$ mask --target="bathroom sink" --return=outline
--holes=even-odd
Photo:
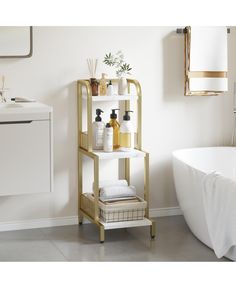
[[[37,102],[24,102],[18,103],[12,102],[9,102],[5,103],[0,103],[0,122],[3,121],[10,121],[37,120],[41,119],[42,120],[48,119],[50,114],[49,114],[52,110],[52,108],[44,104]]]
[[[24,106],[18,103],[1,103],[0,106],[0,108],[20,108]]]

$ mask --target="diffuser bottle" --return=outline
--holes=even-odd
[[[104,73],[102,73],[102,77],[100,81],[100,85],[99,88],[100,92],[100,96],[105,96],[107,93],[107,89],[106,78],[104,77],[108,76]]]
[[[92,96],[98,96],[98,92],[99,82],[96,78],[90,78],[90,83],[92,92]]]
[[[103,144],[104,132],[105,124],[102,120],[101,116],[100,115],[104,112],[100,109],[96,109],[96,114],[95,121],[94,121],[92,126],[93,134],[93,149],[96,150],[102,150],[103,148]]]
[[[123,116],[123,120],[120,127],[120,149],[118,150],[125,151],[129,151],[133,149],[134,149],[134,128],[130,120],[130,117],[129,112],[134,112],[132,111],[125,111],[125,115]]]
[[[120,144],[119,146],[119,140],[120,126],[119,122],[117,120],[117,114],[114,112],[117,110],[121,110],[119,109],[112,109],[112,113],[110,115],[110,122],[109,122],[111,126],[113,129],[113,146],[114,150],[119,148]]]
[[[110,124],[111,123],[107,123],[104,130],[104,139],[103,148],[105,152],[112,152],[113,150],[113,129]]]

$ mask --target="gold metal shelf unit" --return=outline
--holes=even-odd
[[[142,115],[142,96],[141,87],[138,81],[133,79],[127,79],[128,83],[128,95],[117,96],[113,96],[109,99],[110,96],[97,96],[96,100],[92,93],[89,80],[77,80],[77,94],[78,116],[78,181],[79,203],[79,222],[81,225],[83,221],[83,217],[87,218],[90,222],[94,223],[99,227],[100,233],[100,242],[103,243],[105,239],[105,230],[112,229],[124,228],[142,226],[150,226],[150,232],[151,238],[155,238],[155,222],[149,218],[149,153],[142,151],[142,131],[141,127]],[[140,220],[124,221],[120,222],[106,223],[99,218],[99,168],[100,160],[105,159],[124,159],[124,166],[125,178],[130,185],[130,159],[140,157],[144,159],[144,200],[148,203],[145,212],[144,219]],[[125,105],[125,110],[130,110],[130,101],[137,100],[137,125],[136,142],[134,151],[128,152],[120,152],[104,153],[101,151],[92,151],[92,106],[93,102],[98,102],[99,97],[103,97],[104,101],[124,101]],[[94,163],[94,200],[93,213],[90,215],[84,210],[81,204],[83,191],[83,156],[86,156],[92,159]],[[82,110],[83,100],[87,101],[87,132],[82,131]],[[132,84],[136,89],[136,95],[130,95],[130,89]],[[107,79],[112,81],[113,83],[117,83],[118,79]],[[83,90],[85,90],[85,96],[83,92]]]

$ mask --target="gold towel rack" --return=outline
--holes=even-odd
[[[187,32],[187,28],[186,27],[184,28],[177,28],[176,31],[177,34],[186,34]],[[227,28],[227,33],[230,34],[230,28]]]

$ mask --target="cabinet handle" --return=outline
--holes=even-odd
[[[32,122],[32,120],[29,120],[25,121],[8,121],[0,122],[0,125],[13,124],[28,124]]]

